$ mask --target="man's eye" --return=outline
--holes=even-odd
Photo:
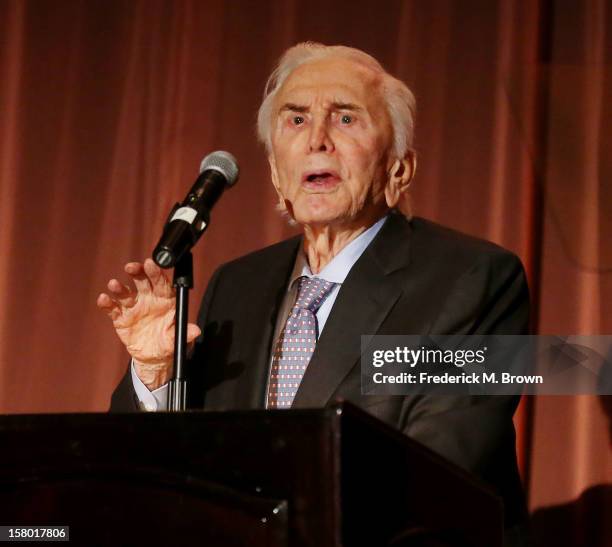
[[[351,115],[345,114],[341,116],[341,123],[347,125],[352,123],[353,122],[353,118]]]
[[[295,125],[300,125],[304,123],[304,118],[301,116],[294,116],[292,119],[292,123]]]

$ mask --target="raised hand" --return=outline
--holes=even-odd
[[[116,279],[111,279],[108,283],[108,293],[101,293],[97,300],[97,306],[108,314],[119,337],[134,360],[135,369],[142,382],[151,390],[158,388],[171,378],[173,361],[174,345],[175,295],[170,276],[155,264],[150,258],[143,263],[131,262],[125,265],[125,272],[131,277],[135,288],[125,285]],[[189,323],[187,331],[187,341],[191,343],[200,333],[199,326]]]

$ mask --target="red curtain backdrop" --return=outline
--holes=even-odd
[[[419,105],[416,144],[420,159],[411,197],[415,213],[503,245],[520,255],[528,271],[534,306],[534,328],[542,334],[612,334],[612,183],[612,6],[604,0],[575,1],[433,0],[326,1],[0,0],[0,413],[104,411],[128,360],[105,317],[94,306],[109,277],[120,275],[125,262],[149,256],[171,204],[184,195],[204,154],[216,149],[229,149],[241,161],[241,180],[216,207],[211,228],[195,252],[197,281],[193,309],[216,265],[294,233],[274,211],[275,198],[263,149],[255,140],[255,117],[267,75],[283,50],[301,40],[351,45],[368,51],[413,88]],[[612,543],[612,411],[607,397],[533,397],[525,400],[517,417],[520,459],[537,525],[542,529],[563,521],[563,541],[578,545],[589,529],[591,545]]]

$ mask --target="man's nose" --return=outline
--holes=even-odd
[[[309,152],[332,152],[334,148],[333,142],[329,134],[329,128],[326,120],[321,120],[319,121],[315,121],[311,126],[311,130],[309,138]]]

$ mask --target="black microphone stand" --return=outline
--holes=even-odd
[[[173,284],[176,290],[175,340],[174,347],[174,367],[173,376],[169,383],[167,411],[184,411],[186,407],[187,383],[185,376],[186,357],[187,345],[186,341],[187,335],[189,296],[189,290],[193,288],[193,261],[191,252],[187,250],[177,262],[174,269]]]

